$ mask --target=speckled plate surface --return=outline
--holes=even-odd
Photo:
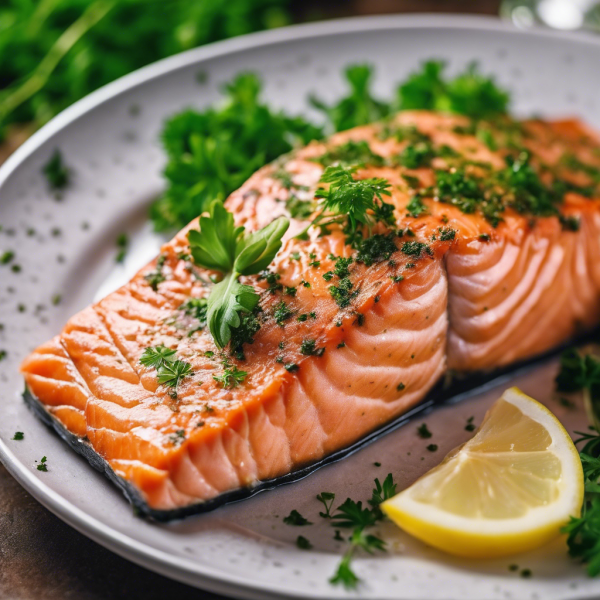
[[[536,552],[507,559],[477,562],[449,558],[403,535],[389,523],[380,528],[390,547],[389,553],[356,559],[356,570],[363,581],[358,591],[349,593],[328,583],[342,550],[329,525],[318,516],[317,492],[331,491],[343,498],[368,499],[374,478],[392,472],[403,488],[471,434],[464,430],[469,416],[478,424],[487,408],[508,384],[516,384],[549,406],[571,430],[587,426],[577,398],[575,410],[564,407],[551,393],[556,363],[551,360],[420,418],[336,464],[325,467],[304,480],[200,516],[163,526],[138,520],[117,489],[36,419],[21,400],[23,385],[17,369],[21,359],[38,344],[57,333],[70,315],[123,283],[157,251],[161,239],[152,233],[146,218],[148,204],[161,192],[163,157],[156,138],[165,118],[186,106],[204,107],[218,99],[220,85],[242,70],[255,70],[263,77],[267,101],[292,113],[308,110],[305,97],[314,90],[331,101],[343,92],[340,70],[349,63],[368,62],[377,67],[376,91],[384,97],[422,58],[444,57],[454,70],[475,59],[513,92],[516,112],[551,116],[578,115],[600,130],[600,40],[538,32],[523,33],[490,19],[412,16],[358,19],[291,28],[225,42],[168,59],[116,82],[71,107],[34,136],[0,170],[0,252],[13,249],[20,273],[0,265],[0,347],[9,353],[0,366],[0,458],[15,477],[45,506],[83,533],[116,552],[151,569],[196,586],[242,598],[374,598],[470,600],[600,597],[600,581],[587,579],[580,566],[570,562],[560,540]],[[74,184],[59,201],[50,194],[39,171],[57,147],[74,173]],[[133,241],[124,266],[115,266],[116,236],[126,231]],[[295,508],[316,524],[299,529],[283,524],[281,518]],[[313,543],[313,551],[301,551],[293,544],[299,532]],[[532,570],[533,578],[525,579],[507,569],[510,562]],[[416,426],[425,420],[434,437],[427,441],[416,436]],[[46,455],[49,472],[37,471],[36,462]],[[24,441],[10,440],[16,430],[26,432]],[[440,447],[436,453],[425,450],[432,440]],[[208,74],[205,84],[198,84],[197,72]]]

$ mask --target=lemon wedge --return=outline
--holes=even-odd
[[[545,407],[516,388],[510,388],[491,407],[473,438],[450,453],[442,463],[427,473],[408,488],[382,504],[383,511],[401,528],[430,545],[459,556],[484,558],[508,555],[533,549],[559,535],[561,526],[567,523],[570,515],[579,515],[584,493],[583,473],[579,455],[569,435],[554,415]]]

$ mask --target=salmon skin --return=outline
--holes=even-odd
[[[503,117],[487,123],[426,111],[406,111],[383,123],[360,127],[303,148],[261,169],[225,202],[238,224],[255,231],[283,214],[292,220],[282,248],[266,272],[241,278],[260,293],[260,304],[245,338],[219,352],[207,328],[204,302],[217,274],[197,267],[191,259],[187,231],[198,228],[197,219],[163,247],[160,255],[120,289],[74,316],[57,337],[40,347],[22,363],[29,401],[58,432],[117,483],[142,514],[162,520],[204,511],[257,490],[303,476],[325,460],[341,456],[437,394],[443,375],[488,373],[539,356],[600,322],[600,141],[578,121],[515,121]],[[341,226],[313,227],[300,236],[318,209],[313,199],[325,166],[354,164],[356,180],[377,177],[388,181],[395,224],[377,224],[365,238],[351,240]],[[139,363],[146,348],[165,346],[190,367],[176,388],[158,384],[156,368]]]

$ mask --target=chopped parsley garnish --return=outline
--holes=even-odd
[[[241,316],[241,323],[236,329],[232,329],[230,344],[231,352],[238,360],[245,360],[245,357],[243,349],[243,344],[252,344],[254,341],[254,337],[261,327],[260,323],[254,312],[252,313],[243,313]]]
[[[303,526],[312,525],[311,521],[310,523],[305,517],[303,517],[297,510],[293,509],[288,516],[283,518],[283,522],[288,525],[295,526]]]
[[[324,154],[312,160],[326,166],[330,166],[336,164],[340,164],[344,166],[364,165],[383,166],[385,162],[383,157],[374,153],[367,142],[363,140],[357,141],[350,140],[344,144],[328,149]]]
[[[419,436],[420,437],[424,439],[431,438],[432,434],[429,430],[426,423],[424,423],[417,428],[417,432]]]
[[[19,431],[18,431],[16,432],[15,432],[13,437],[12,440],[19,441],[23,440],[24,438],[24,433]]]
[[[264,228],[252,233],[246,234],[243,227],[236,227],[232,215],[217,201],[210,206],[208,217],[204,216],[200,217],[200,230],[191,230],[188,234],[193,261],[201,267],[219,271],[224,274],[223,280],[214,285],[208,298],[207,311],[207,324],[217,346],[222,349],[231,340],[233,330],[241,326],[243,313],[252,313],[258,305],[260,295],[250,286],[241,284],[238,280],[239,276],[259,273],[268,267],[281,247],[281,239],[289,225],[289,220],[280,217]]]
[[[413,169],[430,166],[432,159],[436,156],[436,152],[431,143],[429,142],[417,142],[419,143],[407,145],[398,157],[399,163],[406,168]]]
[[[0,351],[0,361],[1,361],[7,358],[8,354],[8,353],[6,350],[2,349]]]
[[[456,230],[449,228],[441,228],[440,231],[440,235],[439,239],[442,241],[450,241],[455,239],[456,231]]]
[[[474,417],[472,416],[467,419],[467,423],[465,427],[465,430],[471,432],[475,430],[476,429],[476,425],[473,423],[474,419]]]
[[[46,472],[48,471],[47,464],[47,457],[43,456],[40,461],[40,464],[37,465],[37,470],[39,471]]]
[[[49,160],[43,167],[42,171],[48,182],[50,188],[54,191],[59,191],[64,189],[69,185],[70,179],[70,170],[64,165],[61,152],[57,149],[55,149]]]
[[[330,293],[340,308],[344,308],[350,305],[351,300],[358,294],[358,290],[353,290],[353,285],[348,277],[344,277],[339,282],[337,286],[330,286],[329,289]]]
[[[422,242],[414,241],[407,241],[402,244],[401,248],[401,252],[407,256],[420,257],[425,253],[432,256],[433,252],[430,247],[426,244]]]
[[[282,327],[284,326],[286,320],[287,320],[293,316],[293,312],[289,308],[285,302],[282,299],[274,308],[273,316],[277,324]]]
[[[157,259],[156,264],[156,269],[146,274],[144,278],[148,283],[152,289],[156,292],[160,283],[166,281],[166,278],[163,274],[162,270],[167,258],[165,254],[161,254]]]
[[[115,260],[118,264],[124,262],[127,251],[129,244],[129,239],[127,233],[121,233],[116,240],[116,244],[118,251]]]
[[[14,251],[10,250],[6,251],[0,255],[0,264],[2,265],[6,265],[10,263],[13,259],[15,255]]]
[[[406,209],[409,216],[416,218],[424,214],[428,213],[427,207],[419,196],[414,196],[407,205]]]
[[[391,233],[387,235],[376,234],[362,240],[359,245],[356,260],[362,262],[368,266],[381,261],[389,259],[393,253],[397,251],[397,247],[395,243],[395,234]]]
[[[174,433],[169,436],[169,440],[173,445],[178,446],[182,444],[186,437],[184,429],[179,429]]]
[[[299,549],[305,550],[309,550],[313,548],[313,547],[309,540],[303,536],[299,535],[296,540],[296,544]]]
[[[234,388],[243,383],[248,374],[246,371],[239,370],[236,365],[231,365],[228,360],[223,360],[223,373],[220,375],[213,375],[213,379],[225,388]]]
[[[316,204],[312,201],[308,200],[302,200],[292,194],[286,201],[286,207],[291,217],[300,220],[306,220],[313,214],[316,208]],[[299,257],[294,259],[299,260]]]
[[[206,324],[207,314],[207,298],[190,298],[183,303],[183,304],[179,306],[178,310],[182,312],[186,315],[199,321],[202,327]]]
[[[284,366],[285,370],[292,373],[297,371],[299,370],[299,366],[295,363],[285,363]]]
[[[426,448],[428,451],[433,452],[437,451],[438,449],[438,445],[434,444],[429,444]]]
[[[260,273],[258,277],[258,281],[265,280],[268,285],[268,290],[272,295],[284,288],[280,282],[281,276],[279,273],[277,273],[266,270]]]
[[[325,347],[319,348],[316,347],[316,341],[313,339],[306,339],[301,342],[300,348],[300,354],[310,356],[314,355],[319,357],[322,356],[325,351]]]

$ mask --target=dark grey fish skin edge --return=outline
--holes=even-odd
[[[213,499],[181,508],[168,510],[158,510],[150,508],[137,489],[127,481],[117,475],[105,459],[100,456],[87,441],[71,433],[53,416],[46,410],[41,402],[26,388],[23,394],[24,401],[39,419],[53,430],[76,452],[86,458],[92,467],[102,473],[119,488],[133,507],[137,516],[159,522],[167,522],[210,511],[226,504],[242,500],[271,489],[301,480],[320,468],[343,459],[390,432],[408,423],[418,415],[423,416],[438,406],[446,404],[453,404],[500,384],[505,380],[530,370],[555,357],[563,350],[576,344],[588,343],[600,340],[600,327],[537,357],[488,373],[476,373],[462,379],[457,379],[448,385],[442,380],[433,388],[422,402],[396,419],[377,429],[355,443],[327,456],[322,459],[283,476],[258,482],[254,487],[241,488],[227,492]]]

